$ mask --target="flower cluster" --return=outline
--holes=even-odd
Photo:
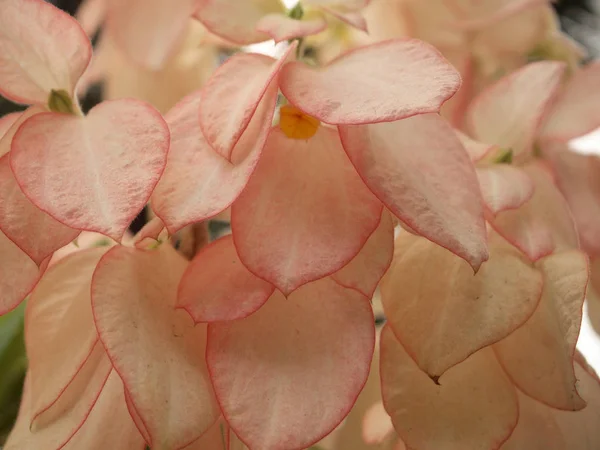
[[[29,108],[0,119],[0,315],[12,311],[27,297],[25,339],[29,363],[19,417],[4,449],[276,450],[373,448],[427,450],[592,450],[600,448],[600,379],[575,350],[586,295],[592,303],[600,289],[600,158],[575,153],[568,142],[600,127],[600,63],[584,63],[584,52],[559,31],[549,0],[303,0],[288,10],[279,0],[87,0],[76,20],[42,0],[0,0],[0,94]],[[209,242],[200,235],[190,246],[189,239],[213,218],[230,217],[231,233]],[[98,79],[105,82],[107,99],[84,114],[77,98]],[[237,48],[268,40],[279,43],[273,57]],[[133,237],[128,230],[132,221],[148,204],[153,218]],[[373,304],[381,301],[387,322],[381,331],[375,328]],[[102,29],[94,57],[89,37]],[[219,66],[222,50],[235,54]]]

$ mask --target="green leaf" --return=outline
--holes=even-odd
[[[75,115],[76,111],[72,100],[68,92],[64,90],[56,90],[52,89],[48,99],[48,107],[50,111],[55,112]]]
[[[300,2],[298,2],[293,8],[288,11],[287,15],[291,18],[296,20],[300,20],[302,19],[304,15],[304,11],[302,6]]]
[[[0,434],[0,445],[4,442],[13,425],[17,415],[22,393],[23,384],[27,367],[27,361],[24,342],[24,321],[25,301],[19,307],[10,313],[0,317]]]
[[[511,149],[505,149],[507,150],[502,150],[495,160],[496,163],[501,164],[512,164],[513,160],[513,150]]]

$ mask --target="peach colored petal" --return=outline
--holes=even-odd
[[[30,117],[42,112],[46,112],[46,109],[37,105],[28,107],[25,111],[6,115],[0,119],[0,157],[7,155],[10,151],[13,138],[22,123],[26,121]]]
[[[464,33],[455,26],[453,22],[456,17],[456,13],[446,0],[428,0],[425,2],[417,0],[404,1],[404,10],[403,12],[406,17],[407,26],[409,34],[430,43],[438,48],[456,48],[468,46],[468,41]]]
[[[327,27],[327,23],[323,16],[318,16],[305,20],[296,20],[282,14],[274,13],[265,16],[257,23],[257,31],[263,32],[267,34],[277,43],[287,40],[313,35],[324,31]]]
[[[0,229],[32,259],[38,266],[55,251],[73,241],[80,232],[68,227],[59,222],[33,205],[23,193],[16,180],[10,167],[9,154],[12,138],[21,124],[30,117],[43,110],[39,107],[33,106],[19,116],[17,120],[0,141],[0,159]]]
[[[0,315],[5,314],[18,306],[23,299],[30,293],[47,267],[48,260],[44,261],[40,267],[25,253],[0,230],[0,254],[2,258],[0,262]]]
[[[497,149],[497,146],[495,145],[488,144],[472,139],[468,136],[459,130],[454,131],[472,160],[470,161],[476,162],[480,161]]]
[[[174,5],[171,1],[159,0],[108,0],[107,21],[108,32],[112,35],[122,50],[127,54],[128,58],[149,69],[156,70],[160,69],[171,55],[182,38],[188,22],[195,10],[197,2],[196,0],[178,0]]]
[[[559,87],[565,68],[564,63],[544,61],[530,64],[506,76],[480,93],[471,104],[467,111],[466,126],[471,137],[477,140],[494,144],[513,151],[515,160],[522,161],[530,157],[535,139],[542,118]]]
[[[591,260],[590,277],[591,288],[592,287],[600,293],[600,258],[595,258]]]
[[[63,449],[65,445],[86,422],[104,387],[112,369],[110,362],[101,346],[98,346],[94,357],[89,359],[66,390],[52,407],[52,419],[33,431],[30,428],[32,417],[32,396],[29,375],[26,379],[18,420],[5,445],[4,450],[42,449],[55,450]]]
[[[541,131],[543,139],[557,139],[565,141],[590,133],[600,126],[600,109],[598,105],[600,101],[600,62],[594,62],[577,71],[569,80],[553,106]]]
[[[587,298],[587,315],[591,325],[597,334],[600,334],[600,291],[593,283],[588,287]],[[593,278],[594,271],[592,268],[592,280]]]
[[[220,419],[207,431],[200,438],[190,445],[184,448],[187,450],[232,450],[227,442],[228,438],[228,427],[226,423],[223,419]]]
[[[21,112],[16,112],[12,113],[6,114],[0,117],[0,138],[1,140],[4,136],[18,119],[20,118],[23,113]],[[8,151],[10,150],[10,145],[8,149],[0,150],[0,156],[4,155]]]
[[[282,70],[280,84],[282,92],[290,102],[308,114],[326,123],[335,124],[360,124],[393,121],[424,113],[438,112],[442,104],[460,88],[460,75],[432,46],[416,39],[397,39],[366,46],[349,52],[322,68],[316,69],[300,62],[289,63]]]
[[[519,168],[503,164],[495,164],[497,165],[482,167],[477,169],[477,174],[483,197],[486,206],[493,215],[506,210],[515,209],[519,207],[529,200],[533,196],[535,187],[532,180],[527,173]]]
[[[186,312],[174,310],[178,284],[188,262],[166,243],[155,250],[145,251],[118,246],[113,248],[102,258],[94,274],[92,285],[92,306],[99,335],[115,368],[121,377],[133,404],[150,437],[150,447],[157,449],[180,449],[199,438],[216,420],[219,414],[210,383],[204,358],[206,334],[206,326],[195,326]]]
[[[488,257],[481,193],[473,165],[451,127],[436,114],[417,116],[397,122],[363,126],[340,127],[341,139],[348,156],[365,182],[390,211],[417,233],[435,242],[468,261],[476,271]]]
[[[32,259],[36,264],[40,265],[57,250],[74,240],[80,232],[62,224],[32,204],[23,193],[14,177],[10,165],[9,156],[0,157],[0,229]]]
[[[465,262],[438,246],[423,238],[401,233],[396,240],[395,258],[381,285],[382,302],[390,327],[419,367],[431,376],[439,376],[478,350],[503,339],[524,323],[533,313],[542,295],[542,277],[520,255],[512,246],[491,246],[490,258],[475,276]]]
[[[322,7],[333,7],[344,8],[348,10],[358,10],[366,7],[372,0],[303,0],[302,4],[311,6]]]
[[[136,428],[127,410],[124,395],[123,384],[117,373],[112,370],[100,395],[85,423],[67,444],[63,450],[142,450],[146,448],[146,444]]]
[[[145,442],[151,442],[151,439],[148,433],[148,430],[146,426],[139,415],[136,408],[131,399],[131,397],[126,388],[124,388],[124,393],[125,403],[130,416],[139,432],[142,435]]]
[[[578,238],[568,205],[551,178],[551,175],[542,164],[532,163],[522,169],[534,180],[535,189],[533,197],[519,208],[515,210],[508,210],[500,213],[494,218],[489,221],[497,232],[527,255],[530,260],[534,261],[555,251],[559,251],[578,247]]]
[[[108,4],[108,0],[83,0],[79,5],[75,16],[82,28],[88,36],[93,37],[100,28],[106,17]]]
[[[329,277],[303,286],[286,298],[277,291],[260,310],[245,319],[209,325],[207,359],[216,394],[225,418],[237,435],[251,448],[266,450],[289,448],[299,449],[309,447],[333,430],[349,412],[367,378],[375,340],[375,332],[370,304],[360,293],[340,286]]]
[[[183,100],[167,114],[166,119],[171,130],[171,146],[168,156],[165,171],[152,196],[152,208],[163,221],[171,234],[190,224],[215,216],[229,207],[244,188],[258,161],[269,131],[276,100],[277,85],[273,85],[263,99],[246,131],[234,149],[234,154],[245,157],[235,165],[217,154],[205,139],[200,128],[197,113],[200,103],[200,93],[193,94]]]
[[[479,449],[483,450],[498,449],[508,438],[516,426],[518,418],[518,404],[516,391],[504,374],[490,349],[483,349],[449,371],[437,384],[421,371],[399,343],[389,327],[385,325],[381,337],[381,373],[384,406],[391,416],[395,429],[407,447],[422,450],[454,450]]]
[[[60,260],[69,255],[83,250],[98,247],[110,247],[117,244],[116,242],[109,238],[101,234],[92,232],[82,232],[76,239],[76,240],[56,251],[50,260],[49,267],[59,262]],[[131,239],[129,230],[125,235],[128,239]]]
[[[444,55],[449,61],[459,72],[462,78],[462,83],[460,88],[455,95],[446,102],[440,110],[440,114],[449,121],[452,126],[458,129],[462,129],[466,111],[477,89],[478,78],[477,65],[471,51],[468,47],[460,46],[460,47],[449,49],[442,49]]]
[[[587,404],[586,408],[575,413],[555,410],[551,409],[563,434],[567,449],[595,450],[600,447],[600,429],[597,424],[600,423],[600,382],[595,374],[587,370],[579,363],[575,363],[575,374],[578,380],[578,391]]]
[[[32,394],[31,405],[32,420],[48,409],[62,394],[78,373],[89,358],[98,339],[92,315],[90,292],[92,275],[100,258],[107,252],[107,247],[84,250],[70,255],[48,269],[32,293],[27,304],[26,314],[25,339],[29,364],[29,376]]]
[[[368,28],[366,20],[360,12],[349,10],[345,8],[327,7],[322,7],[323,11],[324,11],[334,16],[334,17],[348,25],[366,33],[368,32]]]
[[[243,265],[238,256],[234,245],[232,236],[228,235],[219,239],[200,251],[188,267],[179,285],[177,305],[183,308],[194,318],[195,322],[210,322],[240,319],[253,313],[264,304],[273,293],[275,288],[269,283],[255,276]]]
[[[454,10],[460,11],[464,18],[457,23],[461,29],[470,30],[480,29],[495,25],[532,7],[549,3],[549,0],[450,0],[446,2],[452,6]]]
[[[549,0],[530,0],[535,3],[526,8],[522,8],[517,14],[508,15],[490,26],[485,26],[479,29],[472,45],[478,49],[483,58],[487,57],[498,62],[508,61],[508,67],[518,67],[524,64],[526,55],[532,52],[557,28],[555,14],[549,4]],[[506,3],[502,0],[495,0],[496,3]],[[506,30],[512,30],[508,34]]]
[[[229,428],[229,432],[227,438],[228,439],[227,443],[228,447],[227,450],[248,450],[248,448],[238,437],[232,430],[230,426]]]
[[[548,407],[517,391],[518,392],[519,412],[519,420],[518,424],[510,438],[501,448],[501,450],[564,450],[568,448],[563,437],[557,422],[551,411]]]
[[[593,256],[600,255],[600,158],[596,155],[583,155],[570,151],[565,147],[560,147],[552,151],[544,152],[552,164],[558,187],[568,203],[576,224],[582,248],[589,254]]]
[[[165,230],[165,226],[159,216],[155,216],[143,226],[141,230],[133,237],[133,243],[135,247],[141,249],[145,249],[152,245],[156,245],[162,235],[164,235]]]
[[[362,436],[365,443],[369,445],[382,444],[395,432],[391,419],[384,407],[382,402],[378,402],[371,406],[364,415]]]
[[[364,184],[344,154],[337,132],[331,128],[320,127],[316,134],[309,140],[290,139],[278,128],[272,129],[257,167],[246,187],[232,207],[231,223],[235,245],[241,260],[251,272],[273,284],[286,295],[305,283],[319,279],[340,269],[356,256],[380,221],[382,205]]]
[[[573,367],[573,356],[579,333],[589,271],[587,257],[581,251],[571,251],[551,255],[540,260],[537,264],[544,276],[544,289],[542,299],[532,317],[521,327],[494,346],[498,359],[513,382],[526,394],[552,407],[567,410],[580,410],[586,405],[576,391],[576,380]]]
[[[0,54],[0,94],[19,103],[46,105],[51,90],[65,90],[73,99],[77,82],[88,65],[91,58],[92,48],[88,38],[75,19],[47,2],[40,0],[3,0],[0,18],[0,46],[3,50]]]
[[[237,0],[198,0],[197,5],[196,18],[201,21],[208,30],[220,37],[237,44],[245,45],[269,40],[269,35],[257,29],[257,25],[264,16],[274,13],[285,14],[285,8],[279,0],[245,0],[241,2]]]
[[[46,384],[51,391],[47,393],[43,391],[44,385],[38,387],[46,400],[52,400],[47,404],[40,404],[40,399],[34,398],[35,393],[32,385],[31,414],[31,430],[34,434],[50,427],[57,422],[62,422],[66,428],[61,428],[60,438],[70,438],[87,418],[89,412],[101,391],[112,368],[104,350],[100,342],[96,340],[88,354],[79,362],[80,366],[76,368],[71,379],[63,386],[59,393],[54,390],[58,385],[53,386],[58,380],[52,380]],[[46,372],[42,375],[49,376],[54,372]],[[54,399],[47,394],[56,394]],[[39,406],[43,405],[43,409],[35,409]],[[41,370],[38,364],[37,371]],[[38,374],[38,378],[43,374]]]
[[[158,112],[147,104],[134,100],[118,100],[103,103],[93,108],[85,118],[63,114],[51,113],[38,114],[28,119],[19,129],[12,141],[11,166],[18,182],[25,195],[38,207],[66,225],[77,229],[100,232],[116,240],[120,240],[130,223],[147,202],[164,169],[169,145],[169,134],[167,125]]]
[[[352,259],[348,264],[330,276],[342,286],[354,289],[371,299],[381,279],[391,264],[394,250],[394,224],[390,213],[384,209],[378,226],[368,239],[364,246],[355,258]]]
[[[235,164],[239,162],[233,153],[234,148],[247,130],[252,119],[256,114],[257,108],[261,102],[268,104],[272,103],[269,97],[277,97],[277,90],[273,86],[277,81],[282,66],[293,50],[292,46],[281,59],[277,60],[264,55],[243,53],[232,57],[216,71],[204,87],[202,91],[199,111],[201,128],[206,140],[218,154]],[[271,120],[265,117],[263,126],[270,127]],[[228,107],[224,108],[225,103]]]

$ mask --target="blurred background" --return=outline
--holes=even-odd
[[[18,409],[24,375],[27,365],[23,341],[23,315],[25,302],[18,309],[7,315],[0,318],[0,448],[12,426]],[[574,39],[587,49],[590,59],[600,58],[600,0],[557,0],[554,6],[559,15],[562,28]],[[585,315],[579,345],[580,349],[596,369],[600,371],[600,339],[593,329]],[[106,86],[105,82],[92,79],[87,85],[86,93],[82,101],[82,107],[85,112],[101,101],[107,89],[115,89],[115,87]],[[216,65],[228,52],[227,46],[218,47],[212,54],[193,54],[193,64],[201,64]],[[576,149],[582,152],[600,153],[600,131],[577,141],[575,145]],[[73,15],[77,11],[81,0],[53,0],[50,2]],[[15,104],[0,96],[0,116],[15,111],[23,110],[24,106]],[[156,74],[149,86],[142,86],[138,89],[153,89],[166,84],[172,74]],[[169,105],[162,106],[160,98],[152,98],[152,102],[164,113]],[[137,84],[136,72],[130,72],[128,89]],[[134,231],[145,221],[142,215],[139,220],[131,226]],[[191,83],[197,82],[207,75],[198,73]],[[94,38],[93,43],[97,42],[100,31]],[[194,70],[195,65],[189,67]]]

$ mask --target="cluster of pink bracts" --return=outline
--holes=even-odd
[[[12,310],[28,295],[25,335],[30,363],[19,418],[4,450],[144,449],[161,450],[296,450],[316,445],[337,450],[350,448],[339,436],[369,376],[380,372],[381,386],[364,419],[364,445],[354,441],[351,448],[433,450],[595,450],[600,448],[600,380],[575,351],[586,293],[591,303],[600,283],[600,215],[600,159],[570,151],[569,141],[600,127],[600,64],[582,65],[583,52],[559,32],[548,0],[361,0],[304,0],[291,11],[275,0],[90,0],[80,23],[42,0],[0,0],[0,94],[31,107],[0,121],[0,314]],[[205,46],[287,41],[279,58],[244,52],[232,56],[205,84],[162,115],[146,102],[127,99],[105,101],[83,116],[75,92],[93,56],[88,34],[103,20],[106,39],[144,70],[167,70],[189,23],[201,22],[206,30]],[[230,209],[232,234],[208,244],[188,262],[167,237]],[[127,227],[148,202],[156,216],[136,237],[127,237]],[[380,333],[375,330],[371,301],[378,288],[388,322]],[[308,64],[302,49],[309,43],[322,52],[320,64]],[[90,232],[104,234],[104,245],[86,245]],[[92,79],[101,72],[101,64],[91,64]]]

